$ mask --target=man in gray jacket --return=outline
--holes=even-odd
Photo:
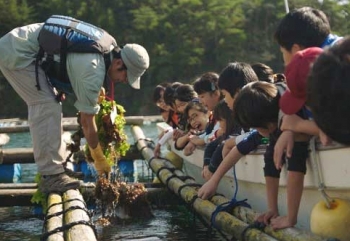
[[[62,162],[65,157],[65,146],[62,140],[62,106],[57,100],[43,70],[39,67],[37,77],[35,69],[35,61],[39,50],[38,35],[44,23],[37,23],[14,29],[0,39],[0,70],[11,85],[28,106],[28,120],[33,143],[34,157],[42,178],[39,188],[43,193],[58,192],[63,192],[69,189],[79,188],[80,182],[68,176],[65,172]],[[99,143],[94,115],[99,111],[98,97],[106,75],[109,80],[115,83],[129,83],[133,88],[140,89],[140,78],[149,66],[149,57],[145,48],[137,44],[127,44],[122,48],[111,48],[110,56],[111,62],[109,67],[106,71],[104,56],[98,53],[67,53],[66,62],[66,69],[70,82],[71,87],[78,100],[73,104],[81,114],[81,122],[84,134],[94,160],[95,168],[100,175],[111,172],[111,168],[107,162]],[[40,86],[40,90],[37,89],[37,81]]]

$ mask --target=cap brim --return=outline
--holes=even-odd
[[[291,94],[292,93],[288,90],[286,90],[286,91],[282,96],[280,99],[279,104],[280,108],[283,112],[284,113],[288,115],[292,115],[295,114],[305,105],[306,99],[300,98],[298,98]]]
[[[129,83],[132,88],[136,89],[140,89],[140,76],[138,76],[132,75],[134,74],[130,72],[132,71],[127,70],[127,78]]]

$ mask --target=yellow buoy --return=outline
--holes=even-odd
[[[321,201],[316,204],[313,209],[311,213],[310,226],[312,232],[319,235],[331,238],[336,238],[342,241],[350,241],[350,201],[341,199],[334,199],[330,204],[330,208],[328,208],[325,201]]]
[[[170,151],[166,154],[165,159],[166,159],[170,161],[175,167],[177,169],[182,170],[183,160],[180,156],[175,153],[171,151]]]

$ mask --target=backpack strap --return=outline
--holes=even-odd
[[[35,85],[38,91],[42,90],[41,89],[39,81],[39,76],[38,69],[41,61],[44,55],[44,51],[42,47],[40,45],[35,61],[35,71],[36,81],[36,85]]]

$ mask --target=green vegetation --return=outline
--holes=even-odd
[[[115,98],[118,103],[125,107],[128,115],[141,115],[156,114],[157,110],[151,98],[154,87],[159,83],[167,81],[179,81],[190,83],[203,72],[210,71],[220,72],[229,61],[262,62],[269,65],[277,72],[283,72],[283,63],[279,47],[273,40],[273,33],[279,21],[285,14],[284,0],[253,0],[249,1],[239,0],[123,0],[118,1],[96,0],[69,1],[59,0],[46,1],[22,0],[0,0],[0,34],[3,35],[15,27],[33,22],[41,22],[53,14],[69,15],[96,25],[105,29],[114,36],[120,45],[130,42],[135,42],[144,45],[151,56],[151,66],[142,79],[142,90],[137,91],[126,85],[117,85]],[[290,9],[303,6],[311,6],[321,9],[329,16],[333,32],[340,35],[346,35],[350,29],[349,15],[350,11],[350,1],[326,0],[289,0]],[[0,118],[21,117],[26,119],[27,111],[24,102],[13,92],[11,87],[0,76]],[[73,106],[74,98],[68,98],[63,105],[65,116],[74,116],[76,112]]]

